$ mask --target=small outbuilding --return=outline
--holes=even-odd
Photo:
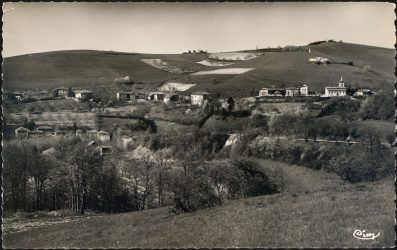
[[[27,139],[29,138],[29,134],[30,130],[26,128],[22,127],[18,127],[20,128],[15,129],[15,133],[18,140],[23,139]]]

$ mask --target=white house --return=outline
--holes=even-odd
[[[296,87],[289,87],[287,88],[286,89],[286,96],[299,96],[300,94],[300,88]]]
[[[196,91],[198,92],[193,92],[191,95],[191,104],[193,105],[197,105],[202,106],[204,102],[204,100],[208,99],[210,94],[208,92],[202,91]]]
[[[93,95],[92,91],[86,90],[78,90],[74,91],[75,93],[75,98],[78,100],[90,99],[94,96]]]
[[[306,85],[302,85],[300,88],[300,95],[305,96],[307,96],[309,93],[308,86]]]
[[[365,96],[373,95],[375,93],[372,90],[368,89],[360,89],[358,90],[354,93],[355,98],[356,97]]]
[[[268,96],[269,95],[269,91],[268,88],[263,88],[259,90],[259,96]]]
[[[346,90],[345,83],[343,81],[343,77],[341,77],[341,79],[337,87],[325,87],[325,95],[323,96],[327,97],[344,96],[346,96]]]

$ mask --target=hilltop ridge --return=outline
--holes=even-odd
[[[257,57],[243,61],[236,61],[229,65],[217,67],[203,65],[198,62],[208,59],[209,54],[203,53],[181,54],[148,54],[121,52],[87,50],[57,51],[17,56],[4,59],[3,67],[4,75],[4,88],[8,90],[35,89],[37,88],[47,90],[62,86],[83,87],[89,88],[113,86],[114,79],[130,75],[134,80],[152,84],[151,88],[155,88],[165,81],[172,80],[197,84],[191,91],[204,90],[222,95],[249,96],[254,91],[263,87],[293,86],[300,83],[308,84],[315,91],[322,91],[325,86],[336,84],[342,75],[347,83],[357,87],[388,91],[392,91],[394,79],[395,50],[356,44],[333,42],[320,43],[322,44],[301,46],[302,51],[284,52],[260,52]],[[152,66],[142,61],[142,59],[160,59],[169,64],[183,69],[187,72],[182,74],[171,73]],[[235,68],[253,68],[253,70],[241,74],[207,75],[191,75],[192,72]],[[334,63],[326,65],[310,64],[307,60],[314,57],[325,57]],[[310,53],[306,52],[310,47]]]

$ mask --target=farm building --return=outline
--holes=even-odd
[[[92,91],[86,90],[78,90],[74,91],[75,93],[75,98],[80,101],[87,100],[93,98],[93,95]]]
[[[64,87],[59,87],[61,88],[58,88],[53,91],[53,95],[56,97],[68,97],[68,88]]]
[[[286,89],[286,96],[299,96],[300,94],[300,88],[296,87],[289,87],[287,88]]]
[[[122,101],[129,101],[134,99],[134,92],[117,92],[116,95],[117,100]]]
[[[101,145],[96,148],[101,156],[111,154],[112,150],[112,147],[110,146]]]
[[[160,101],[164,100],[165,94],[162,92],[152,92],[148,94],[148,100],[155,100]]]
[[[18,140],[22,139],[26,139],[29,138],[29,132],[30,130],[26,128],[22,127],[18,127],[20,128],[15,129],[15,133]]]
[[[196,91],[198,92],[193,92],[191,95],[191,104],[193,105],[197,105],[202,106],[204,102],[204,100],[208,99],[210,96],[211,95],[207,92],[203,91]]]
[[[281,88],[262,88],[259,92],[259,97],[272,96],[285,96],[286,94],[286,90]]]
[[[327,97],[344,96],[346,96],[346,89],[344,81],[343,83],[343,79],[341,76],[341,79],[337,87],[325,87],[325,95],[323,96]]]
[[[372,90],[368,89],[361,89],[357,90],[354,94],[355,97],[369,96],[375,94]]]
[[[179,94],[169,93],[165,95],[164,98],[164,103],[171,103],[178,102],[179,100],[179,95],[177,95]]]
[[[110,133],[106,131],[100,130],[102,131],[98,131],[97,134],[97,138],[101,141],[110,141]]]

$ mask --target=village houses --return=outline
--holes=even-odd
[[[194,105],[202,106],[204,104],[204,100],[209,99],[210,95],[208,92],[202,91],[196,91],[198,92],[193,92],[191,95],[191,104]]]
[[[306,85],[301,85],[303,86],[295,87],[279,88],[263,88],[259,90],[259,97],[274,96],[308,96],[309,91],[308,90],[308,86]]]

